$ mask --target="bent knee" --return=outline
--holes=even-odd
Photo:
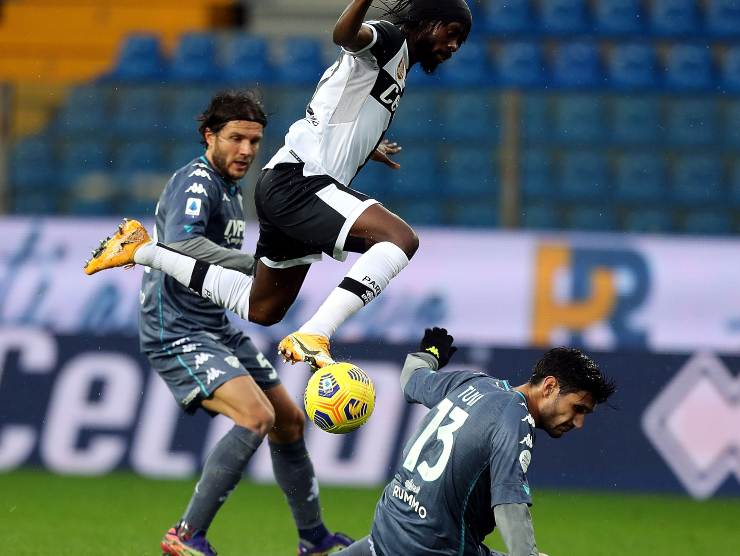
[[[275,422],[275,414],[272,406],[260,403],[241,410],[233,417],[236,424],[254,431],[261,436],[267,435],[274,426]]]
[[[296,407],[294,411],[291,411],[289,415],[278,415],[270,435],[271,440],[277,440],[278,442],[287,443],[294,442],[303,437],[304,433],[306,418],[304,413]]]
[[[411,227],[408,226],[404,229],[396,234],[389,240],[403,251],[409,260],[412,258],[418,249],[419,245],[419,237]]]
[[[282,321],[287,311],[276,308],[263,309],[250,307],[248,318],[249,322],[264,326],[272,326]]]

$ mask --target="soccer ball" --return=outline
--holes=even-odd
[[[308,416],[314,424],[324,431],[337,434],[344,434],[355,430],[367,422],[373,412],[375,401],[375,390],[372,380],[363,370],[347,362],[341,362],[326,366],[316,371],[309,380],[304,395],[304,405]]]

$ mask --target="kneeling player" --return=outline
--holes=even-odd
[[[434,328],[426,331],[418,353],[408,354],[401,376],[401,384],[407,402],[423,404],[431,409],[405,447],[402,462],[378,502],[370,535],[336,554],[345,556],[500,555],[482,544],[486,536],[498,527],[511,556],[538,556],[539,552],[535,540],[529,508],[531,500],[527,471],[532,459],[535,427],[543,429],[555,439],[574,428],[582,428],[586,415],[615,391],[614,383],[603,376],[595,362],[579,350],[567,348],[553,348],[537,363],[529,382],[513,388],[507,381],[470,371],[438,373],[456,350],[452,345],[453,339],[444,329]]]

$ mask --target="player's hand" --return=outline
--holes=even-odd
[[[389,155],[394,155],[401,151],[402,147],[395,142],[390,142],[387,140],[383,140],[373,152],[370,158],[375,161],[383,163],[393,169],[399,169],[401,165],[389,158]]]
[[[453,354],[457,351],[457,347],[453,346],[454,338],[443,328],[435,327],[430,329],[426,329],[424,336],[420,343],[420,351],[431,354],[438,360],[440,369],[448,363]]]

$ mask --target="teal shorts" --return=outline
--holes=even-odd
[[[180,406],[188,412],[194,412],[201,404],[202,400],[211,398],[217,388],[231,379],[242,376],[252,376],[259,387],[265,391],[281,384],[277,371],[262,353],[258,350],[249,337],[237,331],[227,335],[221,336],[205,332],[197,332],[176,340],[166,342],[161,350],[145,352],[153,370],[162,377]]]

